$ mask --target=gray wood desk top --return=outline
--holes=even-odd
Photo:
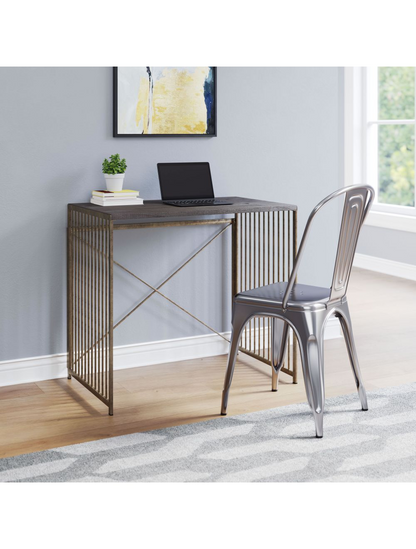
[[[114,221],[123,220],[121,221],[146,219],[155,218],[180,218],[213,215],[227,215],[239,213],[249,213],[271,211],[297,211],[297,206],[288,204],[238,197],[217,197],[232,202],[232,205],[210,206],[182,207],[177,207],[164,204],[161,200],[146,200],[143,205],[131,206],[119,206],[103,207],[88,203],[69,204],[71,205],[111,215]]]

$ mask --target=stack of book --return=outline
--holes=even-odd
[[[90,202],[93,204],[106,207],[109,206],[134,205],[139,205],[143,204],[143,199],[139,198],[139,191],[131,190],[112,191],[102,190],[93,190]]]

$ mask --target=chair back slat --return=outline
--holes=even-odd
[[[324,199],[317,205],[309,216],[295,261],[283,299],[282,306],[286,309],[293,287],[296,282],[297,274],[313,220],[322,207],[334,199],[344,195],[344,204],[334,269],[329,303],[342,299],[346,294],[356,248],[361,228],[375,196],[373,188],[369,186],[349,186],[336,191]]]
[[[345,193],[344,205],[340,229],[336,258],[331,288],[330,302],[339,300],[346,294],[354,257],[360,231],[365,215],[369,192],[367,187],[360,187],[350,190]]]

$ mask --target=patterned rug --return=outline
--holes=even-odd
[[[327,400],[324,421],[324,438],[315,439],[313,419],[307,404],[294,405],[232,417],[224,417],[210,421],[84,443],[0,460],[0,482],[262,482],[357,482],[380,481],[403,482],[416,481],[416,383],[380,390],[368,394],[369,412],[361,411],[358,396],[354,394]]]

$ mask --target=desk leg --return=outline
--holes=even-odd
[[[73,292],[74,281],[73,274],[73,252],[71,226],[71,212],[68,211],[67,245],[67,354],[67,375],[68,379],[71,379],[71,370],[73,359],[73,327],[74,323],[73,308],[73,299],[74,301]]]
[[[239,266],[239,239],[241,218],[241,214],[236,214],[232,222],[232,307],[234,298],[240,289],[238,286]]]
[[[109,403],[109,415],[113,416],[113,401],[114,397],[113,386],[113,315],[113,242],[113,221],[110,222],[109,237],[109,248],[108,263],[109,283],[108,287],[109,297],[109,316],[108,320],[109,332]]]
[[[288,210],[237,214],[233,223],[232,242],[232,298],[239,292],[265,285],[288,280],[293,267],[293,263],[297,248],[297,219],[296,212]],[[271,323],[269,318],[254,318],[247,323],[241,338],[239,350],[244,353],[271,366]],[[291,330],[293,345],[289,345],[282,371],[292,377],[293,383],[297,383],[297,345],[295,336]],[[273,376],[272,388],[277,388],[277,376]]]
[[[113,415],[113,223],[110,215],[71,205],[68,210],[67,274],[67,311],[68,379],[74,378],[108,406],[110,415]]]

